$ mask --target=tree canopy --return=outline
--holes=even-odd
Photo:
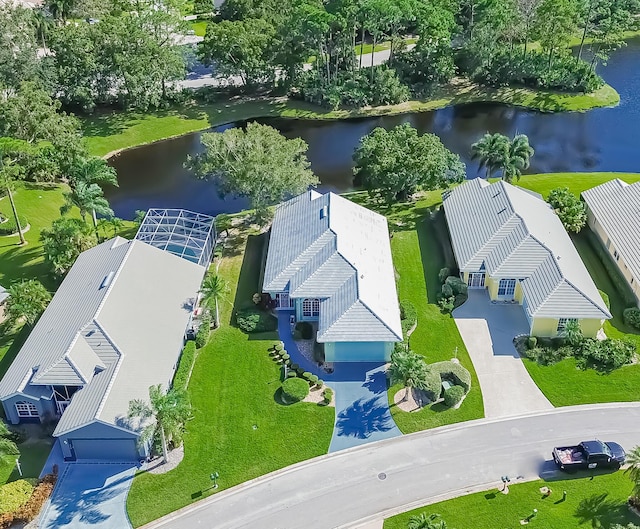
[[[310,164],[306,156],[307,145],[302,139],[287,139],[274,128],[253,122],[248,124],[245,130],[238,128],[229,129],[221,133],[206,133],[202,135],[203,153],[190,157],[187,163],[200,178],[215,181],[223,195],[233,195],[248,198],[259,219],[264,219],[268,214],[268,208],[290,197],[301,193],[318,183],[318,179],[309,168]]]
[[[465,167],[458,156],[447,149],[436,135],[428,133],[420,135],[410,124],[402,124],[390,130],[377,128],[361,139],[360,144],[354,152],[354,174],[358,182],[373,195],[377,196],[389,204],[405,200],[412,194],[419,190],[427,190],[447,187],[451,184],[462,181],[465,175]]]
[[[14,325],[20,322],[23,322],[32,327],[39,317],[46,308],[52,296],[38,280],[24,280],[13,284],[7,289],[9,296],[5,302],[4,312],[10,325]]]
[[[73,265],[79,255],[97,244],[98,240],[93,230],[84,222],[80,219],[76,218],[63,217],[55,220],[50,228],[42,230],[40,237],[43,247],[46,262],[53,276],[57,278],[63,277]]]
[[[556,188],[550,191],[548,199],[549,204],[554,208],[566,230],[575,233],[579,233],[586,224],[587,220],[586,205],[577,196],[572,193],[566,188]]]

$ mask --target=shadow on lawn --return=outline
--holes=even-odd
[[[629,515],[626,504],[621,504],[619,500],[610,499],[608,493],[604,492],[601,494],[596,494],[582,500],[576,509],[574,515],[579,521],[580,525],[589,523],[594,528],[609,527],[615,524],[624,524],[628,521]]]
[[[255,306],[252,300],[253,293],[261,292],[260,280],[267,239],[267,233],[257,235],[251,235],[247,237],[244,255],[239,276],[235,297],[233,303],[233,310],[230,324],[235,326],[235,315],[239,309]]]

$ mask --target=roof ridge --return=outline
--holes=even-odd
[[[351,310],[360,300],[356,298],[353,303],[346,308],[339,316],[338,318],[337,318],[332,322],[330,326],[326,327],[325,332],[322,334],[325,334],[332,328]],[[333,296],[332,296],[328,298],[326,299],[330,301]],[[340,286],[344,286],[344,284]]]
[[[357,271],[350,262],[336,249],[321,265],[317,267],[313,273],[307,277],[304,281],[300,283],[296,289],[297,290],[304,286],[307,281],[311,280],[315,276],[320,273],[321,269],[326,265],[329,260],[336,256],[340,257],[344,263],[352,268],[354,275]],[[342,287],[350,278],[350,276],[334,290],[331,295],[326,297],[329,298],[335,295],[336,291]],[[289,292],[290,295],[294,293]]]
[[[358,301],[377,319],[395,336],[402,340],[405,338],[402,336],[398,336],[395,331],[388,326],[368,305],[366,302],[359,298]]]
[[[611,316],[609,309],[605,307],[604,309],[596,303],[595,303],[593,299],[586,294],[578,287],[572,282],[570,280],[563,276],[563,280],[593,305],[607,315]]]
[[[96,321],[96,320],[105,304],[107,299],[115,285],[120,274],[134,247],[136,242],[141,242],[134,239],[129,241],[129,247],[127,250],[115,272],[113,277],[107,287],[107,291],[101,300],[91,321]]]

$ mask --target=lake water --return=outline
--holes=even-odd
[[[288,137],[300,137],[309,144],[308,156],[313,170],[321,180],[320,191],[346,191],[352,189],[352,154],[360,139],[376,127],[391,128],[401,123],[409,122],[421,132],[432,132],[438,135],[449,149],[459,154],[466,163],[468,176],[472,177],[478,174],[477,164],[469,159],[470,145],[486,132],[499,132],[511,136],[517,133],[527,134],[535,152],[529,172],[600,171],[640,172],[640,39],[635,39],[613,54],[606,66],[600,68],[600,73],[621,95],[621,104],[615,108],[594,110],[584,113],[541,113],[501,105],[475,104],[452,107],[430,112],[397,116],[329,122],[277,119],[256,120],[274,126]],[[198,180],[182,167],[187,156],[200,150],[200,132],[125,151],[112,158],[110,163],[118,170],[120,188],[107,190],[106,194],[117,216],[124,218],[133,218],[135,210],[153,207],[185,208],[208,214],[239,211],[248,205],[244,199],[220,198],[213,183]],[[242,123],[236,123],[214,129],[219,131]]]

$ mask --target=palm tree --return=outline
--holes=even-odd
[[[21,245],[26,244],[22,228],[13,196],[13,186],[18,174],[18,167],[14,164],[14,160],[5,156],[5,151],[2,144],[0,144],[0,184],[5,190],[9,199]]]
[[[45,54],[47,50],[46,41],[46,37],[50,32],[53,28],[53,21],[48,12],[45,9],[41,8],[33,10],[33,19],[36,32],[36,36],[41,40]]]
[[[530,158],[534,155],[534,150],[529,144],[528,137],[523,134],[517,134],[509,143],[508,154],[502,166],[504,180],[510,183],[514,177],[519,180],[522,171],[529,168],[530,164]]]
[[[95,183],[86,184],[85,182],[77,182],[70,192],[63,194],[65,203],[60,209],[61,214],[65,214],[75,206],[79,208],[82,219],[86,222],[86,216],[91,211],[92,221],[97,234],[97,224],[96,213],[108,217],[112,217],[114,213],[104,195],[101,187]]]
[[[505,136],[499,133],[492,134],[487,133],[479,140],[471,145],[472,159],[478,159],[480,168],[485,168],[486,172],[486,178],[490,178],[496,171],[502,167],[509,151],[509,139]]]
[[[580,325],[579,321],[575,319],[571,319],[566,322],[564,329],[561,331],[561,335],[570,345],[575,346],[581,343],[583,339],[583,334]]]
[[[184,425],[191,415],[191,406],[186,391],[179,389],[172,389],[165,393],[160,384],[149,387],[149,402],[138,399],[129,402],[128,418],[140,418],[142,429],[140,438],[142,442],[146,443],[152,440],[157,431],[159,431],[164,461],[167,462],[167,443],[180,444]]]
[[[633,489],[633,493],[636,499],[640,500],[640,446],[636,446],[635,448],[626,454],[626,461],[628,465],[624,472],[629,476],[634,486]]]
[[[445,521],[441,519],[439,514],[427,514],[423,512],[423,513],[416,515],[410,517],[407,527],[407,529],[447,529],[447,525]]]
[[[228,290],[228,286],[223,278],[216,274],[207,274],[201,287],[200,292],[202,295],[202,305],[209,309],[213,309],[215,313],[215,324],[216,329],[219,325],[219,301]]]
[[[408,398],[410,388],[426,389],[427,381],[430,373],[429,368],[423,357],[410,350],[395,350],[391,356],[391,363],[389,368],[389,372],[392,384],[398,383],[402,383],[406,390],[403,400]]]
[[[98,157],[84,157],[76,160],[71,167],[69,177],[69,183],[72,188],[76,186],[80,181],[86,184],[107,184],[118,187],[117,172],[113,167],[109,166],[106,160]]]

